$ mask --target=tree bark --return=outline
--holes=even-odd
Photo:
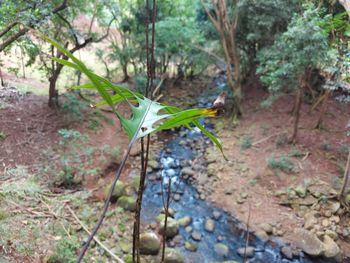
[[[49,79],[49,99],[48,106],[51,108],[57,108],[59,107],[58,98],[58,92],[56,88],[58,78],[63,68],[63,65],[59,64],[58,64],[56,68],[53,72]]]
[[[320,129],[322,127],[323,119],[325,113],[327,109],[327,105],[328,99],[330,95],[331,91],[330,90],[326,90],[324,96],[323,101],[322,99],[322,104],[321,109],[318,120],[315,126],[316,129]]]
[[[298,128],[300,116],[300,112],[302,103],[303,93],[303,87],[299,87],[296,93],[296,103],[295,116],[294,120],[293,131],[290,141],[292,143],[296,143],[297,138]]]
[[[344,175],[343,183],[341,189],[339,193],[338,199],[341,200],[345,195],[346,190],[350,175],[350,150],[349,148],[349,152],[348,156],[345,170]]]
[[[348,15],[350,19],[350,0],[339,0],[340,4],[344,7],[348,14]]]

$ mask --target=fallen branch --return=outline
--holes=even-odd
[[[273,134],[271,135],[261,139],[251,144],[253,145],[251,146],[255,146],[263,142],[268,140],[273,137],[279,135],[283,133],[286,133],[284,132],[279,132],[281,133]]]
[[[116,255],[109,249],[95,236],[93,238],[97,244],[98,244],[113,258],[118,262],[121,263],[126,263]],[[87,228],[80,220],[75,213],[70,207],[68,204],[66,206],[67,208],[70,212],[74,218],[86,232],[90,235],[91,235],[91,233]]]

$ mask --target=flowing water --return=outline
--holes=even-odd
[[[144,223],[154,222],[163,207],[161,186],[165,193],[170,179],[172,186],[172,192],[178,196],[177,201],[173,200],[169,206],[176,211],[175,220],[186,216],[192,217],[191,227],[202,234],[201,241],[194,241],[189,233],[181,226],[178,234],[182,235],[183,242],[189,241],[198,245],[197,251],[193,252],[186,250],[183,244],[176,248],[185,256],[187,262],[202,262],[200,263],[221,262],[231,260],[235,260],[239,262],[243,261],[242,257],[237,254],[237,249],[245,246],[246,240],[245,238],[246,232],[242,223],[221,209],[215,207],[208,202],[199,198],[199,194],[194,186],[181,176],[182,164],[194,159],[200,152],[180,142],[185,141],[193,141],[192,146],[197,144],[210,145],[209,139],[203,137],[199,131],[195,129],[191,130],[179,129],[181,130],[169,132],[172,135],[161,152],[159,158],[160,169],[158,172],[158,180],[149,180],[144,193],[142,215],[142,219]],[[333,262],[320,259],[311,259],[303,256],[292,260],[284,259],[280,251],[281,245],[275,242],[264,242],[250,233],[249,246],[255,247],[254,257],[250,258],[248,262],[281,263],[286,262],[300,263],[317,262]],[[213,248],[219,241],[229,247],[229,254],[224,257],[217,254]],[[207,218],[215,219],[215,228],[213,232],[207,232],[204,228],[205,222]],[[202,107],[207,107],[209,103],[205,101],[209,94],[200,98],[197,106]]]

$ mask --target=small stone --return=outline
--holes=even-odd
[[[226,257],[228,256],[229,250],[228,246],[222,243],[217,243],[216,245],[215,243],[214,250],[219,256]]]
[[[273,231],[273,230],[272,226],[268,223],[264,223],[260,225],[261,229],[265,231],[268,235],[271,235]]]
[[[111,202],[115,202],[122,196],[126,195],[126,187],[122,181],[118,180],[116,184],[113,192],[111,198]],[[107,197],[108,194],[110,189],[110,186],[106,186],[108,187],[105,187],[104,192],[105,196]]]
[[[197,244],[196,244],[192,242],[186,241],[185,244],[185,248],[190,251],[193,252],[195,252],[196,251],[198,247]]]
[[[185,261],[183,255],[178,251],[174,249],[168,248],[165,249],[165,254],[164,263],[184,263]]]
[[[242,199],[247,199],[248,195],[248,193],[246,192],[241,192],[240,195]]]
[[[318,222],[317,218],[313,215],[315,215],[315,213],[311,212],[304,214],[305,223],[304,224],[304,228],[308,230],[312,229]]]
[[[173,218],[175,214],[175,210],[172,208],[168,208],[168,216],[169,216]],[[163,214],[165,214],[165,210],[163,207],[161,210],[162,215]]]
[[[326,235],[333,239],[333,240],[337,240],[338,238],[338,234],[336,232],[329,229],[328,228],[325,232],[325,236]]]
[[[214,211],[213,212],[213,218],[216,220],[220,219],[221,215],[221,212],[220,212],[216,210]]]
[[[161,244],[160,240],[156,234],[152,232],[147,232],[149,233],[142,233],[140,236],[140,252],[141,254],[150,255],[157,255],[160,249],[161,245]]]
[[[167,225],[165,234],[167,238],[172,238],[177,235],[178,231],[179,231],[178,228],[179,228],[176,220],[170,217],[168,217],[167,220]],[[163,220],[160,224],[159,230],[160,234],[163,234],[164,228],[164,222]]]
[[[330,223],[328,219],[323,219],[322,221],[322,225],[323,227],[327,227],[331,224]]]
[[[259,230],[255,232],[255,235],[260,239],[263,241],[267,241],[269,238],[269,237],[266,232],[262,230]]]
[[[299,197],[304,198],[306,195],[307,189],[305,185],[299,184],[301,185],[298,185],[295,189],[295,191]]]
[[[117,205],[125,209],[125,210],[134,212],[136,209],[136,199],[133,197],[126,196],[122,196],[118,199],[117,204]]]
[[[174,194],[173,198],[175,201],[179,201],[181,199],[181,195],[177,193],[175,194]]]
[[[237,248],[237,253],[242,257],[243,257],[245,256],[249,258],[254,256],[255,248],[250,246],[246,246],[248,247],[242,247],[238,249]]]
[[[187,226],[185,229],[185,230],[187,233],[191,233],[193,229],[191,226]]]
[[[213,232],[215,228],[215,221],[211,219],[208,218],[205,223],[205,230],[209,232]]]
[[[292,247],[287,246],[283,246],[281,249],[281,251],[282,255],[288,259],[293,259],[293,252],[291,248]]]
[[[191,225],[192,219],[190,216],[186,216],[184,217],[183,217],[179,219],[177,220],[179,221],[177,221],[180,226],[185,227],[189,225],[190,223]]]
[[[191,235],[192,239],[196,241],[200,241],[202,237],[202,235],[199,231],[195,230],[194,230]]]
[[[182,175],[186,175],[190,177],[194,175],[194,171],[189,167],[184,167],[181,171]]]

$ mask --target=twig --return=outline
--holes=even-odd
[[[97,237],[93,236],[93,238],[97,244],[98,244],[112,257],[120,263],[126,263],[116,255],[101,242]],[[87,228],[79,219],[75,213],[70,207],[67,203],[66,205],[67,209],[68,209],[74,218],[88,234],[91,235],[91,233]]]
[[[256,145],[268,140],[269,139],[280,134],[284,133],[285,132],[281,132],[279,133],[273,134],[259,140],[253,143],[252,142],[252,146],[256,146]]]
[[[247,262],[246,261],[246,252],[249,242],[249,226],[251,211],[251,206],[249,202],[248,218],[247,221],[246,239],[246,241],[244,250],[244,254],[243,263]]]

